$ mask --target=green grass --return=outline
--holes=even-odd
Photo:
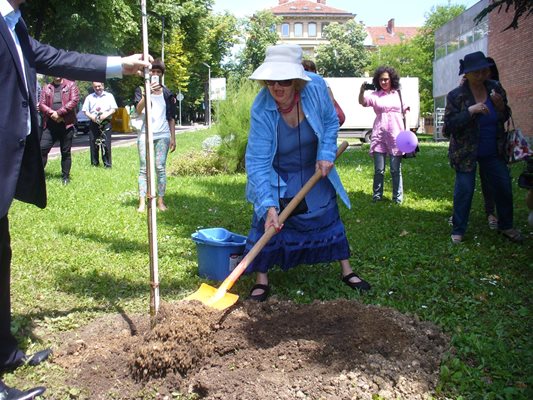
[[[477,189],[465,243],[454,247],[450,242],[447,220],[451,212],[454,175],[446,160],[446,143],[422,142],[420,155],[403,163],[405,202],[400,208],[388,200],[374,205],[370,200],[373,169],[367,145],[349,149],[336,163],[352,203],[352,210],[340,207],[352,249],[351,261],[355,271],[372,283],[374,289],[364,297],[339,284],[339,265],[319,267],[302,266],[285,273],[277,271],[269,275],[274,292],[282,298],[303,302],[341,298],[356,299],[366,303],[392,307],[438,324],[451,337],[452,347],[442,365],[438,396],[454,399],[533,399],[533,366],[531,297],[533,233],[528,225],[524,191],[515,185],[515,225],[528,237],[525,244],[517,245],[504,240],[488,228]],[[113,170],[89,167],[89,154],[85,152],[73,154],[72,183],[66,187],[61,186],[59,160],[52,160],[47,167],[49,205],[44,211],[16,201],[9,214],[13,247],[12,284],[13,328],[23,347],[29,351],[48,345],[46,333],[76,329],[97,316],[122,311],[133,313],[149,311],[149,278],[146,215],[136,213],[138,160],[135,146],[113,149]],[[234,232],[247,235],[253,209],[244,199],[245,174],[208,176],[169,176],[166,201],[170,211],[158,214],[159,262],[162,300],[177,301],[199,287],[196,248],[189,235],[200,227],[224,227]],[[177,135],[177,151],[169,157],[169,170],[179,169],[179,157],[201,149],[201,141],[211,134],[208,130]],[[39,367],[38,372],[25,370],[3,376],[7,384],[51,382],[57,381],[58,368]],[[237,283],[234,290],[244,297],[252,284],[252,277],[244,276]],[[514,183],[523,165],[512,165]],[[387,172],[385,197],[390,198],[390,176]],[[50,385],[49,392],[53,399],[54,388]]]

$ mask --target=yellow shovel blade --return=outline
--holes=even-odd
[[[210,307],[212,307],[218,310],[223,310],[231,306],[237,302],[239,296],[231,293],[226,292],[222,297],[218,298],[217,299],[215,295],[218,289],[204,283],[202,283],[199,289],[184,299],[187,300],[197,300]]]

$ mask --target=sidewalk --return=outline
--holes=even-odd
[[[137,141],[137,132],[125,133],[112,132],[112,148],[134,145]],[[87,150],[89,149],[89,134],[81,134],[83,135],[78,135],[73,138],[72,149],[71,148],[72,153]],[[176,127],[176,135],[185,132],[198,130],[208,128],[204,125],[189,125]],[[60,153],[59,142],[56,143],[50,152],[48,158],[52,159],[60,157]]]

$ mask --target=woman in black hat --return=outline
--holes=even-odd
[[[505,91],[499,82],[487,79],[489,69],[492,65],[481,51],[468,54],[460,62],[460,74],[465,74],[466,82],[448,93],[444,121],[450,140],[448,156],[452,167],[456,170],[453,211],[453,225],[451,239],[454,244],[462,242],[467,226],[475,184],[476,169],[478,165],[483,168],[491,185],[498,215],[498,231],[511,241],[520,242],[524,239],[518,230],[513,228],[513,202],[511,178],[505,160],[505,143],[506,135],[504,124],[511,114]]]

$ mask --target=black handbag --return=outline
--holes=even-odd
[[[402,98],[401,92],[399,89],[398,92],[400,99],[401,108],[404,130],[408,130],[406,128],[406,121]],[[401,158],[415,158],[416,156],[416,152],[417,154],[420,150],[419,146],[417,145],[414,151],[409,153],[404,153]]]
[[[305,198],[305,196],[299,204],[298,202],[298,204],[292,212],[289,217],[296,215],[303,214],[307,212],[308,211],[308,207]],[[279,198],[279,207],[280,213],[285,209],[293,198],[294,197],[287,197],[285,198]]]
[[[417,153],[420,151],[419,146],[417,145],[414,151],[409,153],[404,153],[402,156],[402,158],[415,158]]]

